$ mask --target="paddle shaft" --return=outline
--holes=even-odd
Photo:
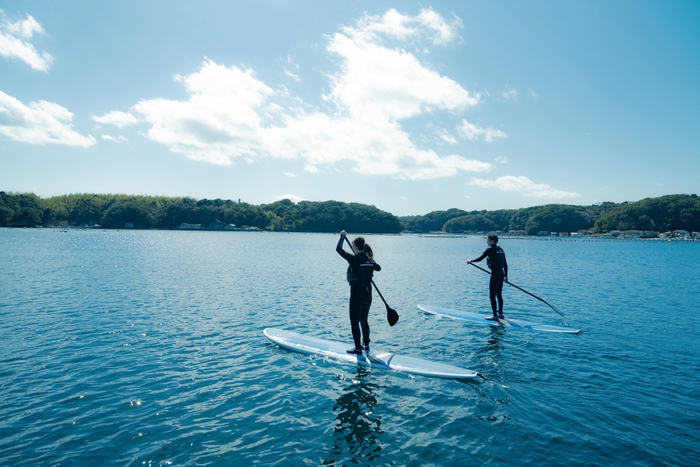
[[[562,316],[565,315],[553,306],[543,299],[533,294],[510,282],[506,283],[525,293],[541,301],[551,308],[556,312]],[[469,264],[487,273],[487,274],[491,274],[491,272],[471,262]]]

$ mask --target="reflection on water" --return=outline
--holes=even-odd
[[[382,448],[379,441],[379,436],[384,433],[381,428],[381,417],[373,413],[378,401],[374,393],[380,387],[368,381],[372,373],[366,368],[358,365],[358,372],[351,385],[343,389],[343,393],[336,401],[332,410],[337,411],[336,422],[333,434],[334,442],[328,459],[323,459],[323,465],[353,465],[375,465]]]
[[[484,353],[494,360],[502,356],[502,352],[504,348],[502,341],[505,335],[506,331],[504,326],[490,326],[490,335],[484,350]]]

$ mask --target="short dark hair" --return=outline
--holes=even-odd
[[[488,234],[487,238],[493,242],[496,243],[498,242],[498,237],[495,233],[492,233]]]

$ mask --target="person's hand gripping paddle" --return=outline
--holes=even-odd
[[[399,315],[396,310],[392,309],[388,304],[373,280],[371,282],[386,307],[387,315],[387,320],[390,326],[394,326],[399,320]],[[350,247],[351,251],[355,251],[349,241],[346,235],[344,238]]]

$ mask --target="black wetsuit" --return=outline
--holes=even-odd
[[[488,266],[491,270],[491,274],[489,288],[489,296],[494,316],[495,314],[503,314],[503,299],[502,292],[504,279],[508,274],[508,267],[505,253],[502,248],[494,244],[485,250],[483,254],[471,262],[480,262],[486,257]]]
[[[350,285],[349,316],[350,316],[351,328],[355,349],[361,349],[361,340],[364,345],[368,346],[370,341],[370,329],[368,323],[368,315],[372,300],[372,287],[371,283],[373,271],[380,271],[381,268],[379,264],[369,261],[364,252],[354,254],[346,252],[343,248],[344,237],[341,237],[335,250],[349,263],[347,274],[347,278]]]

